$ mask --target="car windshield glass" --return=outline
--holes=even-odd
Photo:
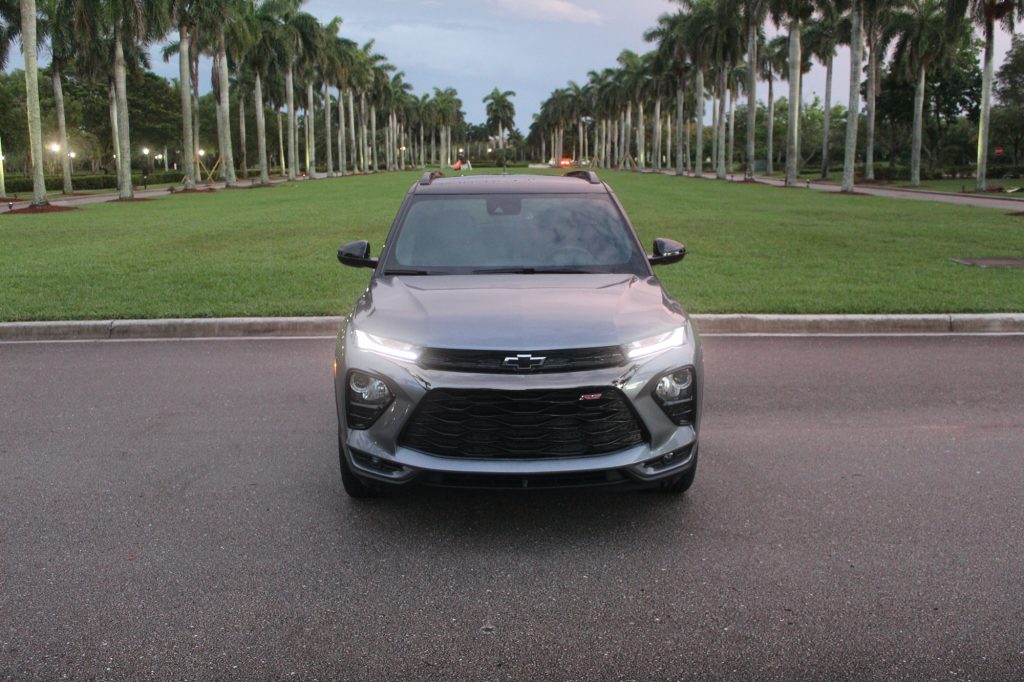
[[[648,273],[645,254],[640,249],[629,226],[608,195],[584,194],[521,195],[517,194],[475,195],[440,195],[415,197],[400,226],[385,263],[384,271],[421,270],[431,274],[546,273],[631,273],[643,276]]]

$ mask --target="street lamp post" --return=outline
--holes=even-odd
[[[148,189],[148,176],[150,159],[149,158],[150,151],[148,147],[144,147],[142,151],[145,158],[145,165],[143,171],[144,189]]]
[[[74,172],[74,161],[77,155],[74,151],[69,151],[68,156],[71,162],[70,164],[70,168],[72,175]]]

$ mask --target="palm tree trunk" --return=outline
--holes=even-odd
[[[4,163],[4,158],[2,146],[2,136],[0,136],[0,199],[6,198],[5,172]]]
[[[184,189],[191,190],[195,188],[196,180],[195,154],[194,150],[195,144],[193,138],[191,96],[192,89],[191,82],[190,53],[189,47],[190,43],[189,29],[185,23],[179,26],[179,70],[183,144],[181,158],[184,175]]]
[[[333,165],[332,134],[331,101],[329,87],[325,85],[324,96],[324,115],[325,131],[324,131],[326,150],[326,170],[328,177],[334,177]]]
[[[994,75],[995,52],[994,37],[995,31],[994,20],[988,18],[985,29],[985,46],[981,104],[977,156],[976,190],[984,193],[987,189],[987,165],[989,144],[991,103]]]
[[[129,120],[126,86],[126,66],[120,29],[115,26],[114,35],[114,79],[118,126],[119,157],[123,157],[119,170],[119,197],[123,199],[129,199],[134,197],[132,184],[131,169],[131,154]]]
[[[652,164],[654,169],[660,171],[661,167],[662,148],[661,150],[662,135],[661,98],[659,95],[655,100],[654,117],[653,116],[654,128],[652,142],[652,151],[653,157]]]
[[[282,116],[280,107],[275,108],[278,138],[279,163],[282,177],[288,177],[283,130]]]
[[[748,56],[747,83],[747,120],[745,162],[745,179],[753,179],[755,168],[755,157],[757,100],[756,96],[758,53],[758,24],[753,21],[748,21],[747,52]]]
[[[371,130],[370,137],[372,159],[372,170],[375,172],[379,170],[379,162],[377,138],[377,120],[376,105],[371,102],[369,118]]]
[[[921,161],[922,131],[923,108],[925,95],[926,77],[926,68],[923,64],[919,70],[918,82],[915,94],[911,162],[911,186],[920,187],[921,177],[920,169]]]
[[[286,73],[286,102],[288,110],[288,161],[287,176],[288,180],[295,180],[297,176],[296,168],[297,164],[297,142],[295,130],[296,122],[296,116],[294,100],[294,84],[293,65],[290,61]]]
[[[876,15],[871,22],[868,35],[869,49],[869,59],[867,81],[867,93],[866,112],[867,116],[866,129],[865,172],[865,179],[870,181],[875,179],[874,168],[874,151],[876,108],[878,41],[877,37],[878,29],[878,18]],[[858,73],[858,82],[861,77]]]
[[[348,169],[348,148],[345,144],[345,97],[339,86],[338,91],[338,173],[343,176]]]
[[[421,121],[419,128],[419,164],[420,168],[425,167],[425,156],[424,133],[424,127]]]
[[[774,151],[773,146],[775,115],[775,107],[773,77],[768,79],[768,103],[766,127],[766,142],[767,146],[766,163],[766,175],[771,176],[773,173],[773,167],[774,163],[773,158]]]
[[[688,117],[685,124],[685,135],[684,168],[685,172],[690,172],[692,167],[691,164],[691,122]]]
[[[257,129],[257,139],[258,155],[260,178],[260,183],[265,185],[269,183],[269,174],[266,143],[266,128],[261,74],[257,71],[254,76],[254,98],[255,114]]]
[[[360,139],[360,147],[359,152],[360,162],[360,166],[363,172],[369,172],[369,156],[367,144],[367,110],[365,92],[360,92],[360,129],[359,133]]]
[[[703,69],[698,65],[696,69],[695,99],[696,101],[696,140],[695,171],[696,177],[702,177],[703,173],[703,122],[705,113],[704,100],[704,78]]]
[[[354,111],[354,94],[351,88],[347,92],[349,130],[349,138],[351,158],[351,163],[353,172],[359,172],[358,161],[358,152],[356,142],[356,127]]]
[[[316,157],[315,116],[315,101],[313,84],[310,81],[307,85],[307,103],[305,120],[307,129],[307,140],[308,148],[307,173],[310,178],[313,178],[316,171]]]
[[[21,36],[24,54],[27,120],[29,131],[33,181],[33,191],[32,206],[43,206],[48,204],[45,185],[40,106],[39,102],[36,31],[37,14],[35,0],[20,0],[21,18]]]
[[[717,141],[715,165],[717,179],[726,179],[726,152],[727,140],[726,136],[727,114],[726,98],[728,93],[727,78],[724,65],[719,67],[718,88],[718,111],[716,123],[717,133]]]
[[[69,155],[61,72],[58,64],[51,62],[51,73],[57,121],[63,178],[63,194],[69,194],[73,192],[71,172],[71,160]]]
[[[642,170],[646,168],[646,141],[645,136],[646,128],[645,124],[644,105],[642,100],[637,100],[637,119],[636,132],[637,154],[637,161],[638,169]]]
[[[109,115],[111,123],[111,136],[113,153],[117,178],[117,185],[119,190],[121,185],[121,167],[123,160],[120,151],[120,144],[118,130],[118,118],[116,94],[114,85],[112,79],[108,84],[108,103]]]
[[[798,180],[800,161],[799,157],[800,149],[800,117],[801,70],[802,56],[800,41],[800,26],[799,19],[792,18],[789,25],[789,91],[786,164],[786,186],[794,186]]]
[[[670,112],[666,112],[664,119],[664,160],[665,158],[664,167],[669,168],[673,168],[673,129],[672,116]],[[659,152],[659,161],[660,157],[661,152]]]
[[[247,179],[249,176],[247,158],[247,138],[245,118],[245,101],[244,94],[239,91],[238,103],[239,125],[240,146],[241,164],[243,177]]]
[[[230,130],[230,118],[228,62],[226,52],[226,43],[223,29],[221,29],[218,36],[218,58],[217,62],[219,85],[220,83],[219,95],[223,121],[223,128],[220,141],[221,151],[221,156],[224,166],[224,175],[226,187],[237,183],[235,171]]]
[[[734,163],[735,157],[734,152],[735,148],[734,144],[735,140],[735,102],[737,94],[735,90],[730,90],[729,95],[729,121],[727,163],[727,172],[731,175],[734,171]]]
[[[849,104],[844,155],[844,168],[842,186],[843,192],[853,192],[855,185],[855,170],[860,103],[860,90],[859,85],[862,66],[863,34],[861,19],[861,0],[853,0],[851,15],[851,53],[849,99]]]
[[[826,61],[826,80],[825,99],[823,117],[823,134],[822,151],[821,178],[824,179],[828,178],[830,163],[830,135],[832,88],[833,74],[833,57],[830,55]]]

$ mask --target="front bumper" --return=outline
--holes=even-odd
[[[702,361],[698,336],[691,332],[689,344],[618,367],[576,372],[540,374],[484,374],[427,370],[411,363],[398,361],[357,349],[354,344],[345,343],[347,332],[339,336],[335,385],[342,452],[350,469],[365,479],[398,486],[416,483],[442,486],[508,488],[566,487],[623,485],[632,486],[655,485],[686,472],[696,461],[702,391]],[[402,431],[426,392],[437,388],[515,390],[544,389],[574,389],[596,386],[612,387],[623,393],[645,433],[645,442],[625,449],[601,455],[528,459],[500,459],[438,456],[405,447],[399,443]],[[385,379],[395,399],[369,429],[346,428],[344,378],[352,368]],[[671,421],[653,397],[654,382],[666,372],[690,365],[694,367],[696,413],[693,425],[679,426]]]

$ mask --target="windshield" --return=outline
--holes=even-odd
[[[596,194],[562,195],[497,194],[493,195],[439,195],[414,197],[386,259],[383,274],[425,275],[430,274],[544,273],[549,272],[584,273],[630,273],[642,276],[649,274],[646,257],[639,247],[630,228],[609,196]]]

